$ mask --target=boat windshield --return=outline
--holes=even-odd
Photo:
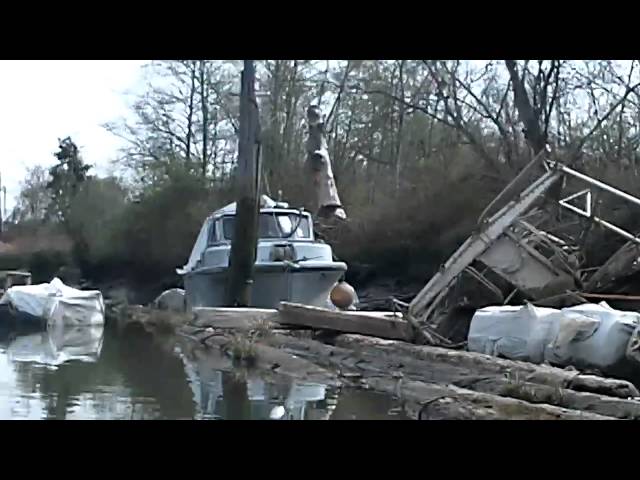
[[[294,239],[310,239],[311,237],[309,221],[308,217],[294,213],[283,213],[271,212],[269,213],[261,213],[259,216],[259,225],[258,236],[262,239],[275,239],[279,238]],[[223,226],[223,235],[226,240],[232,240],[235,222],[235,217],[231,216],[227,216],[222,218]]]

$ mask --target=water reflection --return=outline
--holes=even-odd
[[[234,373],[215,371],[206,379],[196,377],[192,378],[190,384],[194,392],[198,411],[197,418],[207,419],[247,419],[300,420],[307,419],[308,410],[318,410],[312,415],[316,418],[328,418],[332,409],[329,405],[336,402],[327,402],[327,386],[318,384],[302,383],[294,381],[289,384],[281,384],[267,383],[259,378],[243,378]],[[336,397],[335,391],[328,395]]]
[[[176,346],[172,338],[153,338],[144,332],[128,331],[121,334],[101,327],[56,327],[46,331],[25,325],[8,329],[0,325],[0,419],[321,419],[344,418],[402,418],[391,412],[398,406],[389,398],[287,379],[280,376],[265,377],[249,371],[236,369],[224,355]]]
[[[303,382],[280,377],[277,381],[266,381],[255,373],[240,370],[222,371],[231,369],[231,362],[223,356],[212,352],[204,353],[200,350],[193,351],[185,350],[179,353],[185,365],[185,369],[196,405],[196,418],[203,419],[316,420],[339,419],[403,419],[407,418],[391,397],[370,392],[339,388],[316,383]]]
[[[56,366],[66,362],[74,360],[86,362],[97,362],[102,347],[104,332],[104,326],[68,326],[58,325],[41,332],[17,337],[9,344],[6,350],[9,360],[13,362],[35,362],[43,365]]]
[[[309,411],[313,418],[329,418],[337,397],[337,391],[321,384],[294,381],[280,377],[277,382],[267,382],[257,374],[239,369],[234,370],[230,361],[222,355],[214,352],[205,353],[200,350],[190,351],[186,349],[178,352],[183,361],[196,404],[197,418],[208,419],[278,419],[301,420],[309,418]]]

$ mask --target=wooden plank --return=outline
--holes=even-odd
[[[224,329],[250,330],[258,326],[261,322],[268,321],[276,322],[278,315],[278,311],[274,309],[242,308],[221,308],[201,307],[192,309],[194,316],[194,325],[201,327],[208,327]]]
[[[280,316],[279,323],[308,327],[316,329],[322,329],[333,330],[346,333],[356,333],[390,339],[408,340],[412,339],[412,330],[410,324],[402,319],[377,315],[369,315],[365,312],[339,312],[321,308],[286,302],[281,302],[279,310]]]
[[[613,294],[584,293],[580,291],[579,295],[583,297],[588,298],[618,300],[640,301],[640,296],[635,295]]]
[[[380,318],[388,318],[403,319],[402,314],[397,312],[383,311],[345,311],[341,312],[348,315],[357,316],[370,316]]]

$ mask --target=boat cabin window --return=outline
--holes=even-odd
[[[217,238],[216,223],[218,222],[213,221],[210,223],[209,230],[209,239],[207,243],[212,244],[217,242]]]
[[[259,218],[258,236],[262,239],[275,239],[279,238],[288,239],[310,239],[311,237],[309,218],[303,215],[302,216],[295,213],[260,213]],[[232,240],[235,221],[235,217],[231,216],[227,216],[222,218],[223,235],[226,240]]]

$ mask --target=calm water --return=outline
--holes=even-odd
[[[48,331],[0,331],[0,419],[268,419],[273,416],[283,419],[405,419],[400,409],[391,398],[368,392],[340,389],[323,385],[286,381],[272,383],[245,371],[223,372],[215,369],[206,357],[196,355],[169,340],[162,343],[138,332],[122,335],[100,328],[65,328]]]

